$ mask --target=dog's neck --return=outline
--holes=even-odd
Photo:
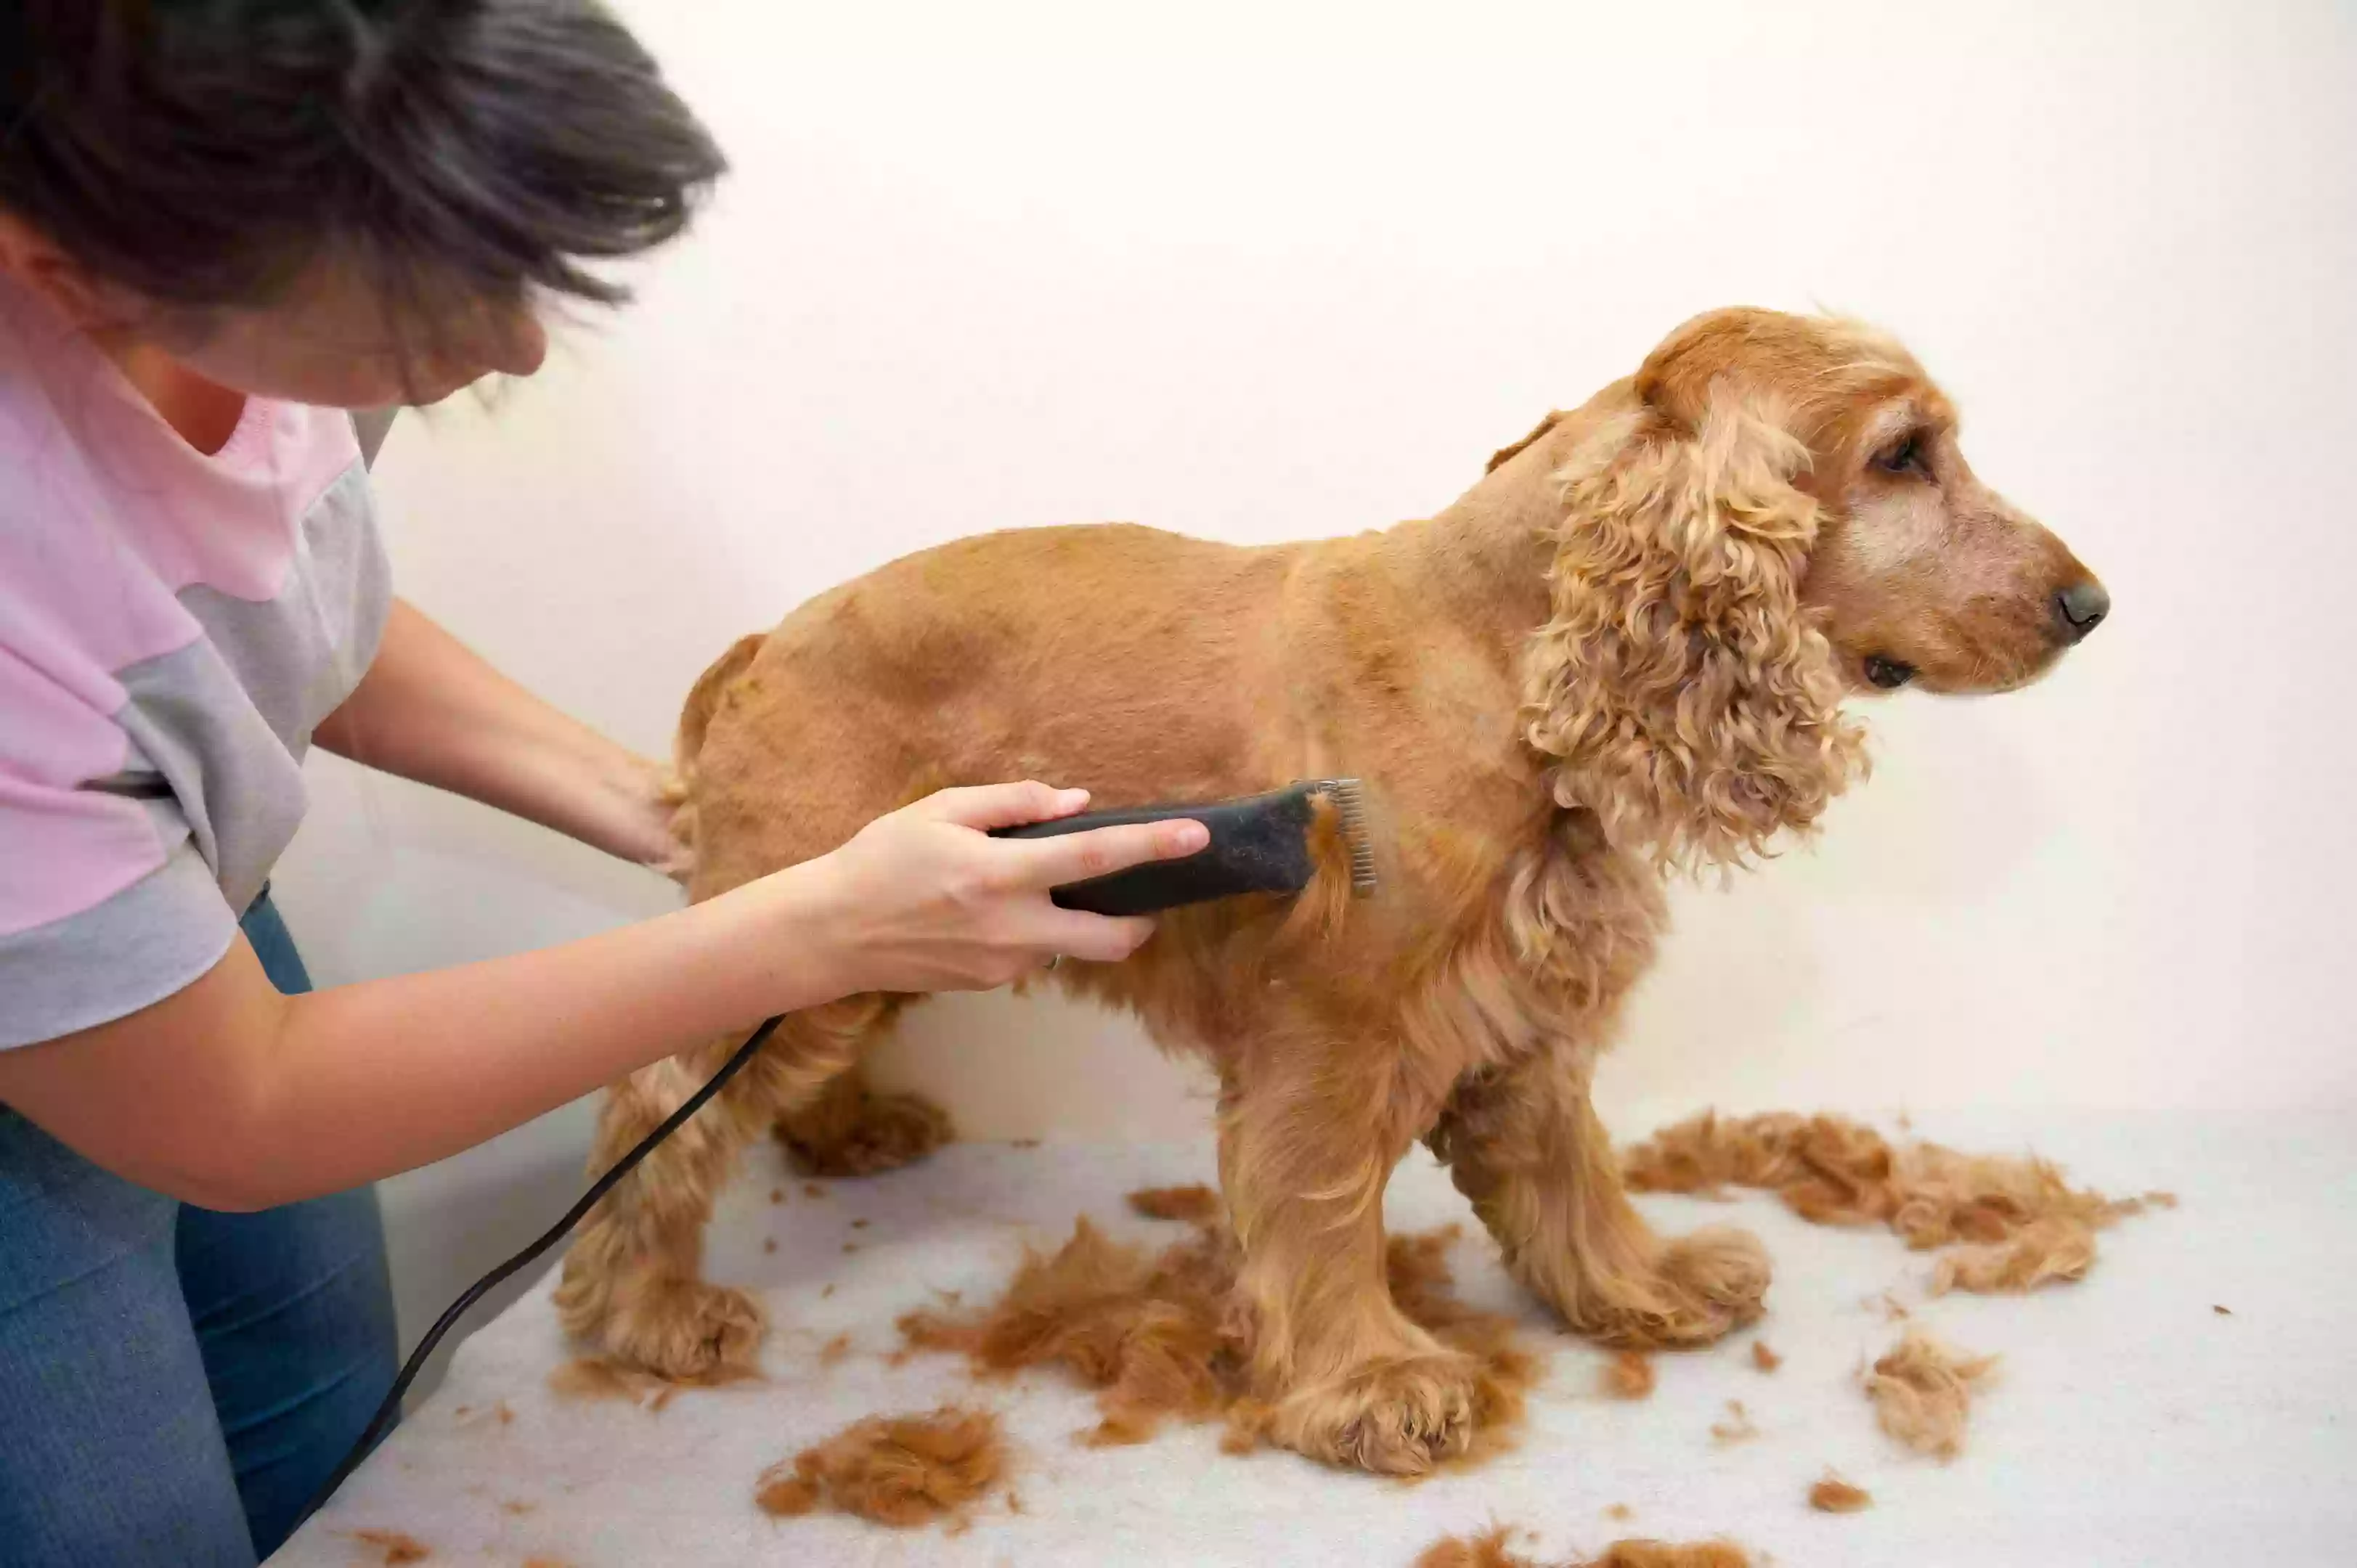
[[[1460,632],[1496,652],[1505,668],[1519,669],[1524,650],[1551,615],[1547,571],[1556,551],[1555,534],[1562,525],[1562,500],[1548,478],[1558,461],[1551,441],[1541,441],[1507,461],[1439,514],[1394,530],[1390,540],[1399,569],[1412,579],[1420,596]]]

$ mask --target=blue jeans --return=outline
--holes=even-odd
[[[285,1541],[300,1509],[373,1412],[395,1372],[395,1331],[379,1213],[372,1187],[252,1214],[221,1214],[180,1203],[108,1174],[0,1105],[0,1558],[11,1564],[249,1568]],[[299,955],[266,893],[245,916],[242,926],[273,983],[288,994],[310,989]]]

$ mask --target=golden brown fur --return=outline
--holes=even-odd
[[[797,1517],[824,1507],[900,1529],[963,1517],[963,1510],[1001,1479],[1007,1467],[1006,1445],[995,1413],[946,1407],[926,1414],[866,1418],[790,1460],[770,1466],[757,1481],[756,1504],[774,1517]]]
[[[1750,1568],[1751,1557],[1738,1546],[1725,1541],[1693,1543],[1672,1543],[1645,1540],[1623,1540],[1609,1544],[1602,1556],[1585,1563],[1566,1561],[1559,1568]],[[1514,1530],[1509,1527],[1494,1527],[1479,1537],[1442,1537],[1417,1557],[1415,1568],[1550,1568],[1513,1549]]]
[[[1991,1377],[1997,1364],[1997,1358],[1975,1356],[1955,1349],[1920,1329],[1910,1329],[1896,1347],[1876,1361],[1862,1381],[1884,1431],[1908,1447],[1947,1461],[1961,1452],[1974,1390]]]
[[[874,816],[942,785],[1029,776],[1088,784],[1100,805],[1242,795],[1297,779],[1348,774],[1365,779],[1382,893],[1349,900],[1330,822],[1316,839],[1326,874],[1299,900],[1243,899],[1177,912],[1128,963],[1060,969],[1066,988],[1135,1011],[1166,1047],[1205,1054],[1221,1073],[1221,1180],[1243,1256],[1234,1305],[1251,1325],[1252,1378],[1275,1439],[1313,1457],[1416,1473],[1469,1445],[1480,1369],[1404,1315],[1384,1288],[1381,1195],[1394,1164],[1420,1137],[1447,1160],[1518,1276],[1575,1328],[1633,1348],[1702,1344],[1758,1316],[1769,1270],[1756,1240],[1727,1229],[1664,1241],[1630,1207],[1587,1091],[1593,1066],[1663,923],[1663,868],[1738,864],[1814,821],[1864,765],[1859,732],[1836,704],[1895,660],[1935,690],[2007,687],[2042,671],[2070,639],[2052,623],[2054,596],[2087,575],[2055,538],[1982,488],[1956,452],[1948,404],[1895,342],[1846,323],[1730,310],[1681,327],[1627,380],[1543,424],[1439,516],[1350,538],[1245,550],[1125,526],[1042,529],[964,540],[899,561],[812,600],[765,638],[738,642],[696,687],[681,729],[698,898],[829,850]],[[914,1152],[906,1135],[863,1141],[855,1064],[907,999],[861,996],[798,1015],[720,1101],[662,1147],[587,1222],[558,1297],[569,1327],[607,1352],[674,1376],[750,1359],[761,1325],[751,1299],[700,1280],[699,1231],[743,1139],[832,1093],[834,1140]],[[608,1099],[595,1158],[602,1167],[678,1103],[721,1059],[727,1043],[637,1073]]]
[[[1773,1189],[1802,1218],[1819,1224],[1885,1223],[1916,1250],[1952,1248],[1937,1262],[1931,1292],[2017,1293],[2083,1277],[2096,1257],[2095,1231],[2150,1206],[2174,1206],[2167,1192],[2118,1200],[2070,1186],[2058,1167],[2035,1156],[1976,1156],[1921,1140],[1895,1146],[1872,1129],[1840,1116],[1770,1112],[1737,1119],[1704,1112],[1658,1132],[1621,1155],[1621,1178],[1632,1190],[1714,1193],[1728,1184]]]
[[[1828,1470],[1824,1476],[1813,1484],[1807,1495],[1809,1505],[1818,1511],[1839,1514],[1860,1512],[1872,1506],[1872,1495]]]
[[[1167,1421],[1224,1420],[1223,1450],[1248,1453],[1274,1432],[1277,1411],[1256,1395],[1251,1373],[1251,1322],[1232,1310],[1239,1249],[1214,1212],[1196,1219],[1193,1234],[1156,1254],[1113,1240],[1083,1218],[1055,1254],[1029,1253],[998,1301],[970,1312],[923,1310],[905,1315],[898,1323],[909,1348],[963,1353],[977,1376],[998,1377],[1034,1366],[1060,1366],[1095,1390],[1102,1420],[1081,1438],[1090,1445],[1121,1445],[1148,1441]],[[1407,1318],[1478,1367],[1474,1401],[1480,1419],[1474,1444],[1458,1457],[1469,1461],[1489,1456],[1512,1442],[1540,1362],[1516,1342],[1512,1319],[1469,1306],[1456,1296],[1447,1252],[1458,1231],[1453,1228],[1389,1240],[1383,1262],[1389,1294]]]

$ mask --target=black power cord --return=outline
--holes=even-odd
[[[443,1313],[412,1352],[369,1424],[297,1519],[298,1525],[318,1510],[360,1465],[397,1416],[403,1398],[431,1353],[458,1319],[487,1293],[541,1256],[570,1232],[604,1195],[634,1169],[651,1151],[695,1114],[748,1062],[781,1023],[782,1015],[767,1018],[704,1085],[597,1179],[550,1230],[475,1283]]]

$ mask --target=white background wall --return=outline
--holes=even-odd
[[[2335,3],[1543,5],[863,4],[632,0],[623,6],[733,154],[737,170],[706,223],[652,269],[637,308],[576,332],[534,382],[398,427],[380,467],[402,587],[518,677],[634,745],[663,752],[679,699],[711,655],[820,588],[909,550],[982,528],[1121,517],[1242,542],[1350,532],[1444,506],[1540,413],[1622,374],[1689,313],[1727,303],[1846,309],[1897,329],[1961,402],[1979,471],[2062,532],[2113,588],[2116,618],[2047,685],[1988,703],[1906,697],[1878,706],[1878,777],[1834,812],[1822,849],[1677,903],[1678,929],[1598,1090],[1625,1130],[1690,1108],[2020,1102],[2163,1110],[2357,1105],[2357,1050],[2340,1003],[2350,922],[2347,463],[2357,405],[2357,20]],[[278,886],[323,982],[409,970],[552,942],[667,906],[666,886],[516,823],[321,760],[316,814]],[[933,1082],[976,1136],[1190,1135],[1203,1125],[1192,1073],[1159,1061],[1127,1024],[1050,1004],[985,997],[921,1012],[892,1069]],[[558,1210],[578,1186],[588,1110],[579,1105],[387,1188],[408,1330]]]

